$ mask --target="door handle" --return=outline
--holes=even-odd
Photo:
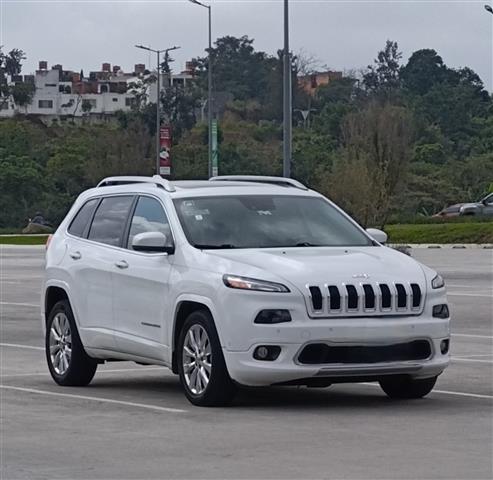
[[[78,260],[81,259],[81,253],[78,251],[74,251],[76,252],[72,252],[68,255],[74,260]]]
[[[129,267],[129,264],[124,260],[122,260],[115,263],[115,266],[120,269],[125,269]]]

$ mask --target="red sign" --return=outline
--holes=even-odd
[[[171,144],[172,140],[171,133],[171,126],[161,126],[160,129],[160,175],[170,176],[171,172]]]

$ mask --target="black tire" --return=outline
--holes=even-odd
[[[236,393],[236,387],[228,373],[221,346],[212,317],[208,311],[204,310],[197,310],[189,315],[186,319],[180,332],[179,339],[176,347],[177,364],[180,381],[184,390],[185,395],[191,403],[197,406],[208,407],[224,406],[230,404]],[[210,358],[211,370],[208,383],[203,392],[199,394],[193,392],[187,383],[184,368],[183,356],[185,342],[189,331],[192,327],[197,325],[203,328],[207,334],[210,342],[211,352]]]
[[[81,342],[71,308],[68,300],[63,300],[56,303],[50,312],[46,326],[45,347],[46,357],[50,373],[55,382],[62,386],[85,386],[89,384],[94,377],[97,367],[97,362],[87,355]],[[62,373],[57,372],[52,360],[50,350],[50,332],[54,321],[58,314],[63,314],[67,318],[70,327],[71,353],[70,361],[68,363],[68,368]]]
[[[437,376],[424,379],[413,379],[407,376],[394,377],[382,378],[379,383],[384,392],[392,399],[414,399],[421,398],[429,394],[432,390],[437,380]]]

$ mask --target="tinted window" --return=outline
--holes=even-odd
[[[313,197],[244,195],[246,196],[226,196],[180,199],[175,200],[176,209],[189,242],[198,248],[252,248],[328,246],[372,246],[371,240],[341,213],[324,199]]]
[[[117,246],[121,245],[122,240],[129,211],[133,201],[133,197],[129,196],[118,196],[112,197],[104,198],[98,208],[91,226],[88,239],[110,245]]]
[[[452,207],[445,208],[443,212],[446,213],[458,213],[460,210],[460,206],[452,206]]]
[[[148,232],[160,232],[166,235],[168,241],[171,245],[171,230],[165,213],[162,206],[157,200],[147,197],[140,197],[137,204],[132,220],[128,240],[128,248],[131,248],[133,237],[138,234]]]
[[[92,199],[85,203],[82,207],[78,212],[72,221],[68,229],[68,232],[73,235],[79,237],[83,237],[87,225],[91,218],[99,200],[100,199]]]

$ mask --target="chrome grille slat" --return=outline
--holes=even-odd
[[[424,294],[421,286],[417,283],[403,282],[366,282],[352,282],[335,284],[330,282],[323,285],[310,284],[306,285],[308,313],[313,318],[349,317],[355,316],[415,315],[422,312],[424,303]]]

